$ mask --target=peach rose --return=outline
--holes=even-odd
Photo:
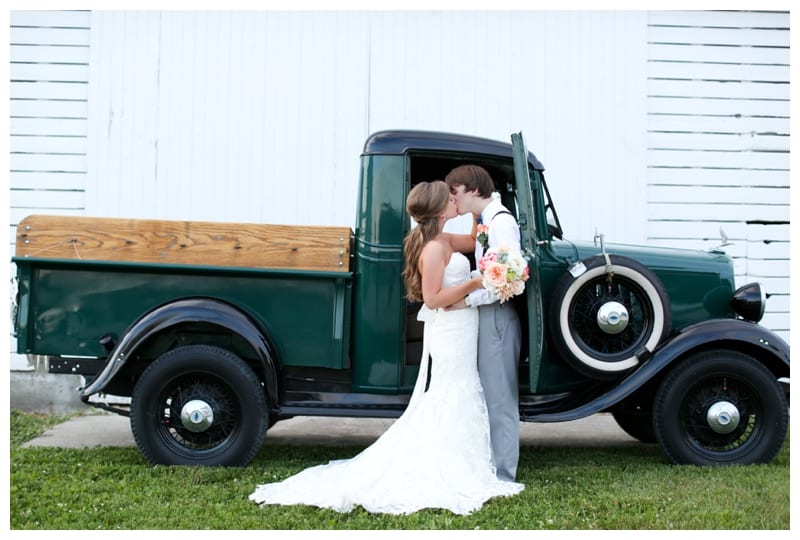
[[[492,290],[498,290],[506,284],[506,279],[508,266],[495,261],[491,261],[485,266],[483,283],[486,288]]]

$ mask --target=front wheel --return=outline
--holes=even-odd
[[[786,398],[774,375],[756,359],[740,352],[728,350],[712,350],[693,355],[674,368],[662,383],[655,397],[653,412],[655,433],[661,447],[669,459],[677,464],[716,465],[767,463],[773,460],[783,445],[788,425],[788,407]]]
[[[138,447],[150,464],[177,465],[231,466],[246,466],[262,446],[268,425],[268,412],[264,392],[260,381],[254,372],[242,359],[228,351],[217,347],[202,345],[190,345],[175,349],[163,354],[146,369],[135,386],[131,402],[131,429]]]

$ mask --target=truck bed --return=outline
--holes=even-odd
[[[253,319],[270,339],[284,366],[309,366],[334,369],[348,368],[348,325],[351,283],[350,262],[351,230],[347,227],[296,226],[55,216],[29,216],[18,227],[15,262],[17,267],[18,301],[16,332],[18,352],[51,356],[105,357],[104,335],[118,341],[135,321],[158,307],[182,299],[199,298],[215,300],[235,307]],[[213,329],[199,327],[190,331],[206,339]]]
[[[115,261],[236,267],[290,269],[335,272],[349,272],[352,230],[348,227],[279,225],[190,221],[180,221],[64,216],[34,215],[25,218],[17,227],[16,256],[24,258],[44,258],[101,261]]]

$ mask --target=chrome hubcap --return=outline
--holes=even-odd
[[[726,434],[731,432],[737,428],[740,422],[740,414],[738,408],[732,403],[726,401],[722,401],[714,404],[710,407],[707,413],[707,421],[712,430],[720,434]]]
[[[599,308],[597,315],[597,322],[600,329],[609,334],[617,334],[623,331],[628,326],[629,316],[627,310],[624,305],[618,302],[612,301],[606,303]]]
[[[214,416],[213,411],[209,404],[201,400],[191,400],[184,405],[181,411],[181,422],[185,428],[193,432],[201,432],[206,430],[213,424]]]

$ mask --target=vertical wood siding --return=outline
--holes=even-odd
[[[769,297],[763,324],[789,339],[789,13],[752,12],[691,12],[650,12],[648,18],[648,116],[647,233],[649,243],[704,249],[720,243],[720,228],[733,244],[724,249],[734,257],[737,285],[760,280]]]
[[[600,224],[610,239],[644,241],[645,68],[646,13],[377,12],[93,12],[89,155],[92,166],[87,185],[87,213],[102,215],[337,225],[354,225],[360,150],[367,135],[383,128],[407,128],[452,131],[507,140],[513,131],[523,130],[529,147],[544,161],[570,237],[589,238]],[[578,184],[590,200],[606,200],[587,210],[569,199]],[[608,182],[614,182],[614,197],[608,197]]]

